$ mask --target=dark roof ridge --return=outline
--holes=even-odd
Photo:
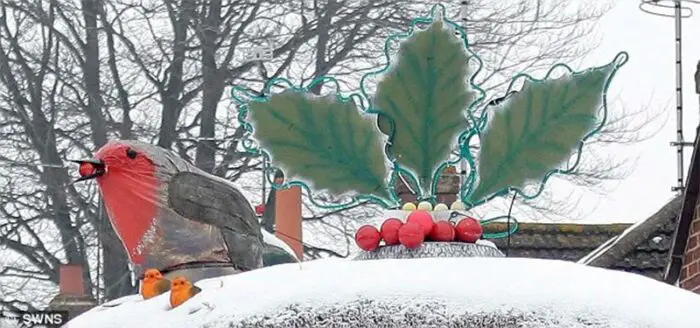
[[[680,213],[683,196],[675,196],[671,201],[666,204],[659,210],[648,218],[630,227],[619,236],[616,236],[614,241],[607,242],[600,248],[593,251],[592,253],[597,253],[584,262],[585,264],[598,267],[610,267],[614,265],[641,244],[650,238],[652,234],[659,230],[660,227],[667,223],[669,218],[676,217]]]

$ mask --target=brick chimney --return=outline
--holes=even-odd
[[[693,221],[690,230],[681,271],[680,280],[680,287],[684,289],[698,293],[700,293],[700,204],[696,204],[696,207]]]
[[[59,269],[59,293],[49,303],[48,310],[55,311],[68,311],[70,320],[97,305],[96,301],[90,295],[86,295],[85,290],[85,285],[83,277],[83,266],[79,264],[62,264]]]
[[[692,212],[692,220],[687,235],[687,239],[683,241],[675,240],[671,250],[672,254],[671,266],[667,266],[666,279],[673,279],[674,274],[669,274],[669,270],[673,270],[674,264],[680,254],[676,253],[676,243],[685,244],[685,249],[682,258],[682,262],[679,279],[679,287],[696,293],[700,293],[700,199],[697,195],[697,172],[700,159],[696,158],[698,154],[698,140],[700,140],[700,128],[698,128],[692,157],[687,180],[687,184],[684,196],[687,202],[689,197],[695,197],[695,203],[691,212],[687,214],[684,208],[680,214],[679,223],[676,229],[676,236],[673,238],[685,238],[681,236],[686,232],[684,227],[682,227],[684,219]],[[696,93],[700,95],[700,61],[698,61],[694,77],[695,83]],[[667,280],[668,284],[673,282]]]
[[[443,172],[439,179],[436,198],[438,203],[442,203],[449,206],[457,200],[457,195],[459,194],[460,186],[460,175],[456,170],[454,166],[448,166]],[[400,178],[397,182],[396,187],[397,192],[403,203],[410,202],[417,202],[417,195],[412,193],[410,189]]]
[[[301,189],[298,185],[290,188],[276,190],[274,209],[275,216],[276,234],[277,237],[288,244],[295,252],[299,260],[303,260],[302,225],[302,200]],[[280,184],[284,183],[284,176],[279,170],[275,177],[275,183]]]

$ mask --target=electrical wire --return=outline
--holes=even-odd
[[[512,217],[511,216],[513,206],[517,196],[517,192],[514,194],[510,204],[507,216],[508,216],[507,223],[507,231],[510,231],[510,226]],[[511,241],[511,235],[513,234],[508,234],[505,252],[505,256],[508,257]]]

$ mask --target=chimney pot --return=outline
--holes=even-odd
[[[68,313],[68,321],[90,309],[97,304],[91,295],[85,295],[85,290],[83,276],[83,265],[77,264],[62,264],[59,269],[59,293],[49,302],[47,310],[54,311],[64,311]]]
[[[443,172],[438,181],[436,193],[436,201],[439,203],[443,203],[449,206],[451,204],[456,201],[460,190],[461,177],[454,167],[448,167]],[[396,190],[403,203],[410,202],[417,202],[417,195],[411,192],[408,186],[399,178],[396,185]]]
[[[299,261],[303,260],[302,204],[302,194],[300,186],[293,186],[289,188],[276,190],[274,207],[276,232],[277,237],[288,244],[295,252]],[[275,183],[280,184],[284,183],[284,179],[280,170],[276,177]]]
[[[59,277],[59,284],[60,294],[64,295],[68,295],[81,296],[85,294],[83,276],[83,269],[82,265],[76,264],[64,264],[60,266]]]

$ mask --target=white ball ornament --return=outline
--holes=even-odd
[[[466,206],[463,202],[459,201],[455,201],[455,202],[451,204],[450,209],[455,210],[466,210]]]
[[[432,209],[433,208],[431,203],[426,201],[421,201],[418,205],[418,210],[420,210],[431,211]]]
[[[405,203],[402,207],[402,210],[407,211],[412,211],[416,210],[416,205],[414,203],[408,202],[409,203]]]

